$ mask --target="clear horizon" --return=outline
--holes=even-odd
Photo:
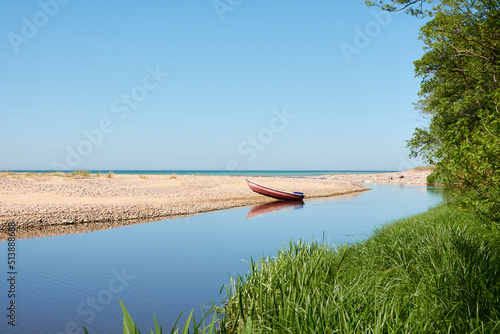
[[[226,172],[229,170],[222,169],[218,170],[214,169],[116,169],[112,170],[106,169],[90,169],[89,171],[164,171],[162,172],[169,171],[220,171]],[[288,172],[286,171],[295,172],[318,172],[339,171],[337,172],[346,171],[384,171],[397,172],[397,170],[371,170],[367,169],[359,170],[323,170],[319,169],[303,170],[305,169],[299,170],[292,170],[270,169],[265,170],[261,169],[250,169],[248,170],[240,170],[234,172],[259,171],[274,171],[283,172],[281,171]],[[16,172],[21,171],[59,171],[56,169],[13,169],[9,170],[0,170],[1,172],[8,171]],[[76,170],[69,169],[67,170],[60,170],[63,171],[78,171]]]
[[[325,0],[306,5],[302,2],[210,1],[195,5],[184,2],[116,2],[42,0],[0,4],[2,75],[0,86],[4,97],[0,130],[0,170],[268,170],[404,170],[424,164],[419,160],[409,160],[405,142],[423,121],[411,104],[417,101],[420,80],[414,77],[413,64],[423,53],[421,41],[417,40],[419,28],[425,22],[403,14],[390,14],[356,3],[333,4]]]

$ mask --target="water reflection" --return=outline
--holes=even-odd
[[[347,196],[319,199],[306,199],[306,205],[299,203],[290,204],[281,202],[263,206],[237,208],[193,216],[86,233],[32,239],[18,240],[21,285],[16,303],[20,315],[16,333],[64,333],[68,324],[80,330],[85,325],[90,333],[120,333],[122,314],[118,298],[124,302],[133,318],[144,331],[154,327],[153,311],[164,328],[172,327],[183,309],[182,323],[193,308],[197,319],[201,314],[200,305],[210,305],[212,300],[217,304],[224,296],[219,295],[222,285],[228,283],[230,274],[244,274],[250,270],[246,261],[273,254],[291,240],[323,240],[329,244],[355,242],[368,238],[375,228],[382,224],[427,210],[442,200],[441,190],[419,186],[370,185],[373,190]],[[133,277],[120,292],[115,282],[110,289],[109,283],[117,274],[122,278]],[[0,333],[13,333],[5,321],[0,323]],[[248,224],[243,223],[250,210],[255,218]],[[88,300],[99,302],[98,310],[88,306]],[[6,258],[7,242],[0,242],[2,248]]]
[[[442,199],[444,203],[450,202],[455,199],[454,198],[452,193],[453,192],[448,189],[446,189],[442,187],[427,187],[427,191],[430,193],[442,196]]]
[[[270,213],[276,213],[276,211],[288,210],[293,209],[301,209],[304,205],[304,201],[300,200],[301,201],[277,201],[253,206],[246,216],[246,220],[262,215]]]

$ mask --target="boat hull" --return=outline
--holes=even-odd
[[[256,183],[247,179],[247,183],[250,189],[257,193],[270,197],[277,199],[286,200],[301,200],[305,197],[303,193],[293,192],[295,193],[280,190],[267,187]]]

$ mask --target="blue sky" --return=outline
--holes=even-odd
[[[422,54],[422,43],[416,38],[423,21],[403,14],[381,14],[378,9],[364,7],[361,1],[276,1],[253,0],[190,1],[186,0],[132,1],[5,0],[0,3],[0,88],[2,93],[0,133],[0,170],[60,168],[110,170],[127,169],[233,169],[400,170],[420,163],[409,159],[405,141],[411,137],[414,127],[425,125],[411,104],[417,100],[420,79],[414,77],[413,64]]]

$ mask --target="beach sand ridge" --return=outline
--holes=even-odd
[[[76,177],[66,174],[0,173],[0,240],[6,240],[8,222],[16,222],[18,238],[42,236],[84,232],[185,216],[230,208],[271,202],[276,200],[252,192],[246,185],[245,177],[239,176],[175,175],[115,175],[109,179],[106,175],[85,177]],[[371,189],[359,182],[384,182],[406,184],[424,184],[429,171],[409,171],[398,173],[331,175],[308,177],[250,177],[254,181],[271,187],[288,191],[300,191],[306,193],[306,199],[335,196],[365,191]]]

